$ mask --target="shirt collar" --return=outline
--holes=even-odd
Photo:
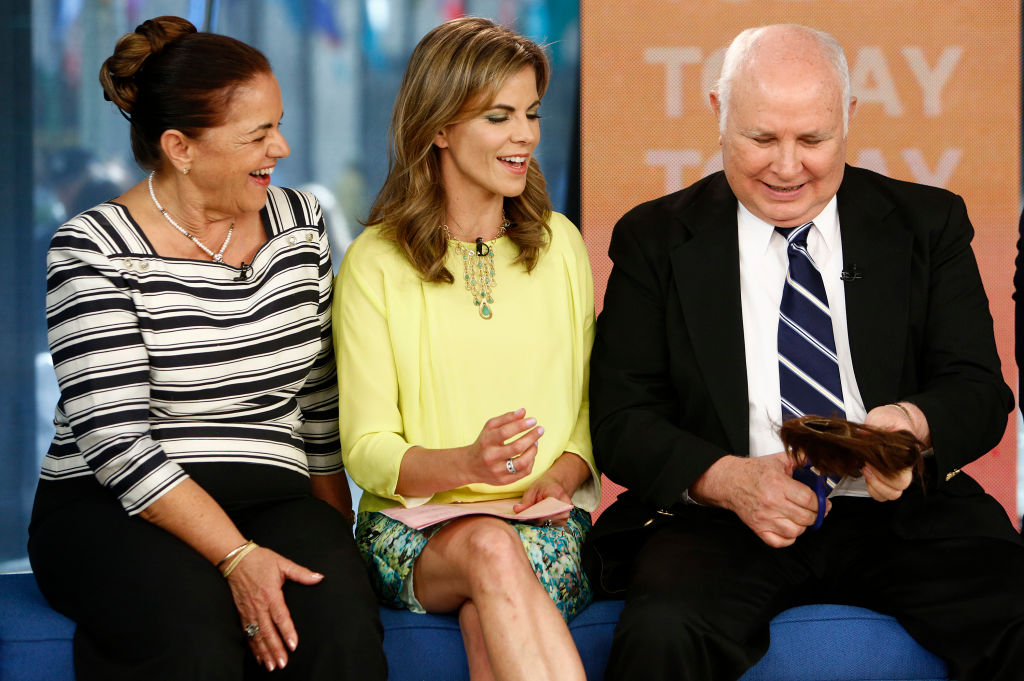
[[[742,203],[738,202],[737,222],[741,237],[758,247],[759,253],[767,250],[773,234],[775,234],[775,226],[763,221],[748,210]],[[818,232],[829,251],[833,251],[833,246],[839,242],[840,237],[838,213],[836,196],[833,196],[820,213],[811,220],[815,223],[813,229]]]

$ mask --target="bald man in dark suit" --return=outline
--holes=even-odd
[[[711,103],[719,119],[724,171],[630,211],[616,225],[609,251],[614,263],[591,357],[591,424],[600,469],[628,490],[597,521],[585,555],[595,585],[627,601],[614,638],[607,678],[736,680],[766,652],[770,618],[789,607],[808,602],[850,603],[894,615],[917,640],[944,659],[958,681],[1024,679],[1024,545],[1000,505],[961,469],[999,443],[1014,401],[1000,374],[988,305],[970,243],[973,233],[962,199],[950,192],[891,179],[845,165],[847,129],[856,105],[843,52],[831,35],[788,24],[745,31],[731,44]],[[789,396],[790,370],[847,418],[888,430],[909,430],[926,446],[925,473],[917,478],[909,468],[887,476],[867,465],[860,476],[840,480],[826,501],[793,476],[798,467],[782,450],[776,427],[786,417],[803,413]],[[830,359],[836,389],[782,360],[786,287],[799,288],[789,259],[794,235],[803,233],[798,249],[816,271],[822,294],[817,299],[828,321],[828,340],[811,339]]]

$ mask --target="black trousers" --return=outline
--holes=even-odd
[[[291,497],[258,504],[230,514],[244,535],[300,564],[326,575],[315,587],[286,582],[283,594],[300,639],[285,668],[271,674],[254,662],[226,580],[207,561],[179,539],[141,518],[127,516],[113,497],[98,488],[98,493],[33,523],[28,551],[39,586],[53,607],[77,622],[74,652],[77,681],[229,681],[265,678],[307,680],[386,679],[386,662],[382,648],[383,632],[376,603],[346,519],[332,507],[310,496]]]
[[[769,621],[784,608],[815,602],[857,605],[895,616],[915,639],[946,661],[951,678],[961,681],[1021,681],[1024,671],[1024,543],[983,537],[909,540],[892,531],[892,520],[898,502],[879,503],[869,499],[842,498],[833,500],[833,507],[821,530],[805,532],[794,545],[780,550],[767,546],[729,511],[688,505],[652,533],[639,552],[626,594],[626,603],[615,632],[606,678],[718,681],[736,680],[766,653],[769,643]]]

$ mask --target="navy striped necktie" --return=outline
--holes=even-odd
[[[789,263],[780,309],[778,333],[778,352],[783,420],[804,415],[833,416],[846,417],[829,305],[822,278],[807,250],[807,237],[813,224],[809,222],[798,227],[787,228],[775,227],[786,238]]]
[[[829,304],[821,275],[807,250],[807,238],[814,222],[808,222],[798,227],[774,228],[786,238],[789,264],[779,312],[778,351],[782,420],[808,415],[845,417],[843,395]],[[838,479],[821,476],[811,466],[805,470],[795,476],[817,490],[820,504],[818,526],[823,518],[824,500],[819,480],[827,485],[829,491],[838,483]]]

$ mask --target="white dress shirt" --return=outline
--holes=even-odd
[[[786,239],[771,225],[756,217],[740,203],[738,216],[741,299],[748,391],[749,449],[751,456],[764,456],[783,450],[777,427],[781,424],[781,404],[777,339],[780,307],[788,265]],[[847,326],[844,285],[840,277],[843,268],[842,249],[837,203],[834,196],[821,213],[813,219],[814,224],[808,235],[808,251],[822,276],[830,309],[847,420],[863,422],[866,412],[853,369]],[[863,478],[844,478],[832,495],[868,496]]]

